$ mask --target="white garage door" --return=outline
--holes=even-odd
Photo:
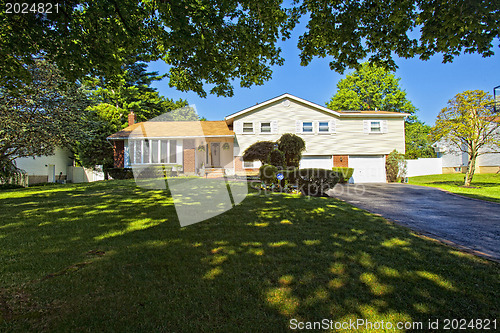
[[[354,168],[353,178],[355,183],[369,183],[386,182],[385,163],[385,159],[384,155],[363,156],[359,155],[349,156],[348,160],[348,164],[350,168]]]
[[[333,166],[332,157],[330,156],[303,156],[301,159],[300,164],[300,168],[314,168],[331,169]]]

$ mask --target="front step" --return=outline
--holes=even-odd
[[[208,178],[223,178],[225,174],[225,170],[224,169],[216,168],[208,168],[206,169],[205,170],[205,177]]]

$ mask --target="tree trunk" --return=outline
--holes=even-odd
[[[471,156],[470,154],[469,165],[469,166],[467,170],[465,179],[464,186],[470,186],[470,185],[472,181],[475,170],[475,167],[477,155],[476,154],[472,154]]]

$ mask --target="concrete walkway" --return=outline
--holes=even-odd
[[[327,193],[333,197],[341,199],[358,207],[380,215],[412,229],[440,240],[450,242],[500,262],[500,204],[465,198],[445,192],[435,188],[401,184],[366,184],[348,185],[338,184]]]

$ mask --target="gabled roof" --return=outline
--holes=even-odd
[[[108,139],[147,138],[177,138],[200,137],[234,137],[234,132],[229,129],[225,121],[173,121],[159,122],[151,121],[149,122],[143,122],[134,124],[108,137]]]
[[[307,105],[318,110],[332,114],[341,117],[405,117],[411,115],[408,113],[404,113],[385,111],[336,111],[332,110],[320,105],[295,96],[287,93],[276,97],[250,107],[235,113],[229,115],[225,117],[226,122],[227,121],[244,114],[266,106],[281,100],[288,99]]]

